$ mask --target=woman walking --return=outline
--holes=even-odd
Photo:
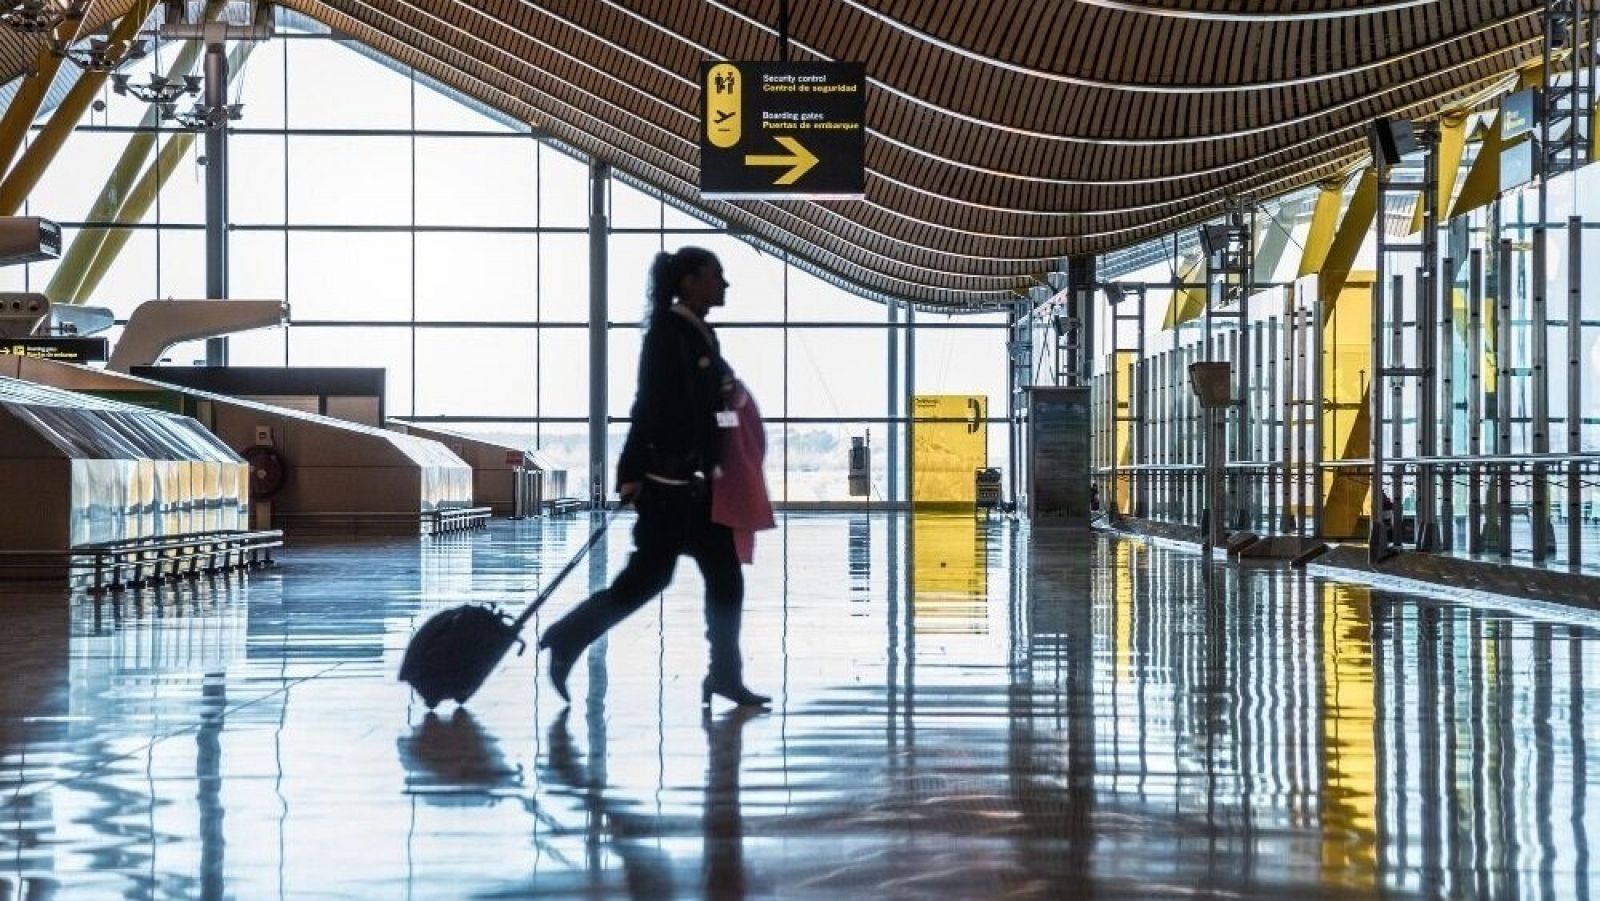
[[[636,506],[635,551],[608,589],[597,592],[546,630],[539,646],[551,650],[550,677],[563,701],[570,701],[566,684],[571,668],[586,647],[669,585],[679,556],[687,554],[697,562],[706,584],[705,617],[710,653],[710,669],[702,684],[702,705],[716,694],[745,707],[769,704],[769,697],[754,693],[743,684],[739,641],[744,581],[730,528],[712,522],[710,512],[722,441],[721,430],[738,426],[738,415],[729,404],[737,388],[706,317],[712,308],[724,305],[727,285],[720,262],[711,252],[694,246],[656,256],[649,278],[650,317],[641,352],[637,390],[629,430],[618,462],[617,483],[621,501]]]

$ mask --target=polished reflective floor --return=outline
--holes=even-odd
[[[1590,835],[1600,829],[1600,759],[1589,765],[1590,740],[1600,742],[1600,619],[1541,608],[1534,616],[1461,597],[1433,599],[1320,580],[1287,569],[1218,567],[1208,583],[1196,555],[1177,548],[956,518],[796,514],[759,540],[744,628],[748,683],[776,696],[770,713],[744,714],[719,701],[707,717],[697,703],[704,660],[698,577],[687,561],[666,597],[614,631],[573,673],[574,704],[565,710],[529,655],[510,660],[465,710],[430,714],[393,678],[410,632],[429,613],[470,599],[521,605],[587,537],[588,518],[495,524],[489,531],[434,539],[298,546],[247,579],[134,593],[103,602],[11,587],[0,593],[0,898],[423,898],[555,896],[1006,897],[1589,897],[1596,882]],[[594,557],[554,594],[552,615],[613,573],[629,547],[622,520]]]

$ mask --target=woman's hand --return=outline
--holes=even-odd
[[[623,505],[627,505],[631,504],[636,500],[642,487],[640,482],[635,481],[620,484],[617,489],[620,500]]]

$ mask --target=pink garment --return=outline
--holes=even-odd
[[[755,532],[776,527],[763,468],[766,449],[766,437],[758,406],[741,384],[736,384],[730,406],[739,416],[738,426],[723,429],[720,467],[721,473],[713,484],[711,520],[732,530],[738,556],[742,564],[752,564]]]

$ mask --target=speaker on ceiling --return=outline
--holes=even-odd
[[[1381,118],[1376,120],[1369,126],[1368,133],[1369,146],[1374,162],[1381,162],[1386,166],[1394,166],[1400,163],[1405,155],[1419,149],[1411,120]]]

